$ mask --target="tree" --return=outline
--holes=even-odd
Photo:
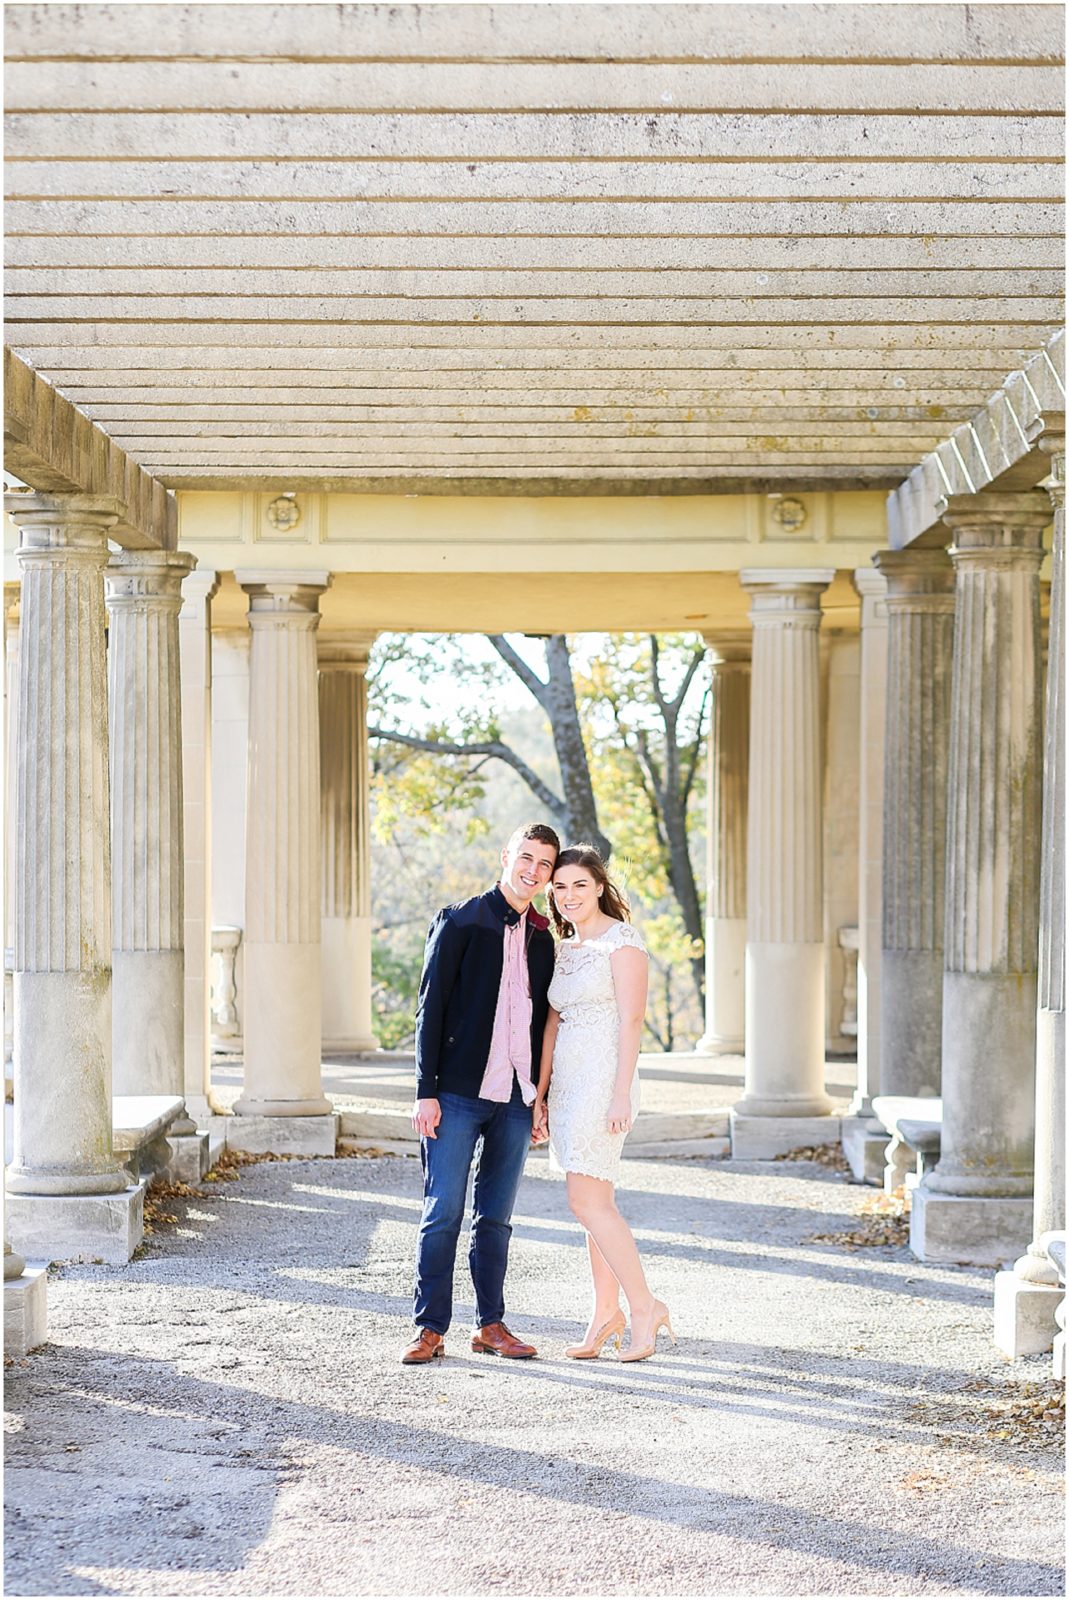
[[[581,636],[571,647],[563,634],[540,638],[545,673],[539,673],[504,635],[485,636],[494,654],[476,660],[469,640],[407,640],[386,662],[406,666],[419,691],[399,692],[376,673],[371,684],[376,720],[370,730],[380,780],[380,826],[400,816],[433,829],[446,817],[473,816],[484,796],[486,772],[495,764],[510,769],[545,808],[567,840],[591,840],[608,859],[611,838],[618,858],[639,878],[645,930],[660,978],[659,1001],[651,1009],[651,1031],[663,1048],[670,1048],[684,1016],[674,976],[686,962],[697,1007],[686,1027],[700,1026],[704,980],[702,911],[690,851],[709,689],[701,670],[705,646],[691,636]],[[503,683],[500,662],[546,718],[552,751],[525,732],[522,742],[504,737],[496,711]],[[450,686],[451,711],[445,717],[433,686],[446,677]]]
[[[369,727],[369,738],[400,744],[414,750],[469,761],[501,760],[514,770],[553,819],[565,838],[593,842],[607,861],[612,845],[599,826],[588,759],[578,712],[569,648],[563,634],[542,637],[547,676],[540,677],[503,635],[487,635],[490,645],[545,713],[551,729],[563,793],[557,793],[502,736],[492,711],[467,720],[465,733],[453,738],[440,725],[418,735],[379,725]],[[479,769],[467,768],[468,777]]]

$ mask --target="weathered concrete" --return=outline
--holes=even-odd
[[[289,1115],[280,1107],[278,1111],[260,1115],[238,1113],[226,1120],[226,1144],[232,1149],[253,1154],[263,1153],[329,1156],[334,1155],[337,1142],[338,1118],[332,1114]]]
[[[840,1119],[829,1114],[820,1116],[764,1115],[748,1115],[743,1110],[733,1109],[730,1118],[731,1151],[734,1160],[769,1160],[793,1150],[838,1142],[840,1135]]]
[[[7,1226],[12,1242],[28,1260],[59,1261],[100,1261],[122,1267],[129,1261],[143,1237],[144,1180],[113,1193],[26,1194],[9,1192],[6,1207]]]
[[[47,1267],[41,1263],[26,1263],[19,1277],[5,1280],[3,1291],[4,1329],[4,1356],[10,1358],[21,1357],[43,1344],[48,1336],[47,1309]]]

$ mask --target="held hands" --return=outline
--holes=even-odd
[[[632,1124],[632,1115],[631,1100],[629,1091],[616,1090],[613,1095],[608,1108],[608,1129],[611,1134],[625,1133],[631,1130]]]
[[[539,1145],[548,1141],[548,1108],[542,1096],[537,1095],[532,1107],[532,1145]]]
[[[421,1136],[431,1139],[437,1139],[435,1130],[441,1119],[441,1108],[437,1098],[417,1098],[414,1104],[411,1117],[413,1129]]]

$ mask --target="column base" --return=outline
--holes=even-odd
[[[333,1054],[376,1054],[381,1053],[382,1048],[378,1040],[373,1036],[358,1037],[324,1040],[321,1049],[324,1057]]]
[[[707,1034],[702,1037],[694,1047],[694,1054],[699,1055],[727,1055],[744,1056],[745,1042],[741,1035],[737,1038],[729,1039]]]
[[[872,1116],[857,1115],[843,1118],[841,1124],[841,1138],[844,1155],[850,1165],[853,1176],[859,1182],[879,1186],[883,1184],[888,1134]]]
[[[282,1118],[319,1117],[333,1113],[333,1103],[324,1096],[305,1099],[280,1100],[254,1097],[243,1093],[233,1105],[234,1115],[251,1118]]]
[[[1030,1237],[1033,1219],[1033,1205],[1031,1198],[956,1196],[934,1191],[924,1181],[913,1190],[910,1223],[910,1249],[919,1260],[965,1265],[1000,1266],[1020,1254],[1021,1240]]]
[[[195,1185],[200,1182],[209,1165],[209,1134],[194,1132],[177,1136],[169,1135],[168,1140],[172,1153],[166,1169],[166,1176],[174,1181]]]
[[[13,1358],[25,1355],[45,1342],[47,1338],[47,1267],[40,1263],[28,1264],[19,1278],[6,1281],[4,1285],[4,1356]]]
[[[730,1119],[730,1131],[732,1160],[768,1160],[799,1148],[838,1142],[840,1135],[840,1119],[831,1115],[815,1116],[755,1116],[743,1114],[733,1110]]]
[[[143,1237],[143,1183],[112,1194],[58,1195],[8,1194],[6,1211],[8,1234],[13,1246],[26,1258],[41,1261],[103,1262],[110,1265],[126,1265]]]
[[[1025,1281],[1012,1271],[996,1272],[994,1287],[994,1341],[997,1347],[1012,1359],[1051,1351],[1058,1330],[1054,1314],[1066,1291],[1059,1285],[1051,1286]]]
[[[244,1153],[315,1156],[334,1156],[336,1152],[337,1134],[339,1118],[335,1115],[307,1116],[253,1115],[237,1113],[226,1121],[227,1146]]]

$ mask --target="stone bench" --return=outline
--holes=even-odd
[[[904,1185],[912,1187],[938,1162],[941,1147],[942,1101],[940,1097],[878,1096],[873,1098],[873,1110],[876,1118],[891,1136],[887,1149],[884,1182],[885,1191],[890,1193]]]
[[[170,1133],[172,1127],[179,1118],[187,1128],[183,1098],[167,1096],[114,1096],[112,1109],[114,1153],[117,1161],[123,1165],[135,1183],[158,1175],[195,1183],[203,1174],[207,1163],[208,1135],[194,1132]]]

